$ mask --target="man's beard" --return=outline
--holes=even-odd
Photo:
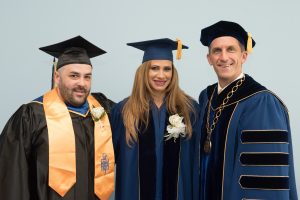
[[[66,103],[76,107],[83,105],[86,101],[90,91],[83,87],[79,86],[78,86],[75,88],[69,89],[62,84],[60,85],[62,86],[58,86],[60,93],[62,97],[65,102]],[[81,98],[75,97],[74,92],[83,92],[85,95]]]

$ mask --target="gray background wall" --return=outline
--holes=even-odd
[[[285,1],[263,0],[242,1],[238,0],[193,0],[153,0],[149,1],[137,0],[118,1],[100,0],[53,0],[49,1],[33,0],[22,1],[12,0],[0,0],[0,42],[1,46],[0,53],[1,68],[0,89],[1,98],[0,129],[1,131],[9,118],[22,103],[28,102],[46,92],[50,87],[52,57],[45,54],[38,50],[39,47],[61,41],[75,36],[81,35],[108,52],[107,54],[92,60],[94,67],[93,91],[101,91],[115,101],[120,101],[130,93],[134,74],[136,69],[141,62],[142,52],[127,46],[126,42],[132,42],[165,37],[174,39],[178,37],[182,39],[183,43],[189,45],[190,49],[183,52],[183,57],[181,61],[175,63],[179,72],[181,88],[197,100],[200,91],[208,85],[216,82],[216,77],[212,69],[208,64],[206,58],[207,49],[201,45],[199,41],[201,28],[221,20],[228,20],[235,21],[243,25],[247,31],[251,32],[257,44],[244,67],[244,72],[249,74],[281,97],[289,109],[292,127],[295,165],[299,192],[300,142],[300,123],[296,121],[300,118],[300,110],[298,88],[300,32],[299,23],[300,15],[299,11],[300,2],[296,0]]]

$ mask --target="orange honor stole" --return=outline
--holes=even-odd
[[[67,107],[58,95],[59,94],[56,88],[44,94],[43,103],[46,119],[48,131],[49,149],[49,186],[56,191],[59,195],[64,196],[71,187],[73,186],[76,181],[76,161],[75,138],[70,114]],[[94,120],[94,138],[95,160],[94,193],[102,200],[107,200],[114,189],[114,154],[112,142],[112,135],[108,115],[104,114],[99,120]],[[91,111],[92,108],[102,107],[98,101],[93,96],[89,95],[87,100]]]

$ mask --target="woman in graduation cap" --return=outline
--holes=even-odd
[[[136,72],[132,92],[130,96],[119,103],[114,107],[111,113],[111,122],[116,160],[116,181],[115,196],[116,200],[125,199],[133,200],[138,199],[198,199],[198,152],[199,130],[197,121],[198,109],[196,102],[179,88],[177,68],[174,68],[172,50],[177,50],[177,57],[181,56],[181,49],[187,49],[187,46],[182,46],[180,41],[175,41],[168,39],[159,39],[133,43],[128,43],[128,45],[144,51],[143,61]]]

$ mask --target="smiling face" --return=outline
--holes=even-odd
[[[149,69],[148,72],[148,77],[149,85],[153,91],[155,95],[165,95],[167,87],[168,87],[172,78],[172,73],[173,69],[172,62],[169,60],[151,60],[151,64]]]
[[[61,67],[55,74],[55,81],[57,85],[58,89],[59,95],[63,100],[65,102],[73,106],[80,106],[85,103],[86,100],[90,92],[91,86],[92,72],[92,68],[90,65],[86,64],[71,64]]]
[[[238,41],[238,40],[233,37],[227,36],[222,36],[224,37],[219,37],[213,40],[210,45],[209,50],[207,57],[209,64],[212,65],[218,77],[219,83],[222,88],[229,84],[237,78],[242,72],[242,64],[246,61],[247,57],[247,53]]]

